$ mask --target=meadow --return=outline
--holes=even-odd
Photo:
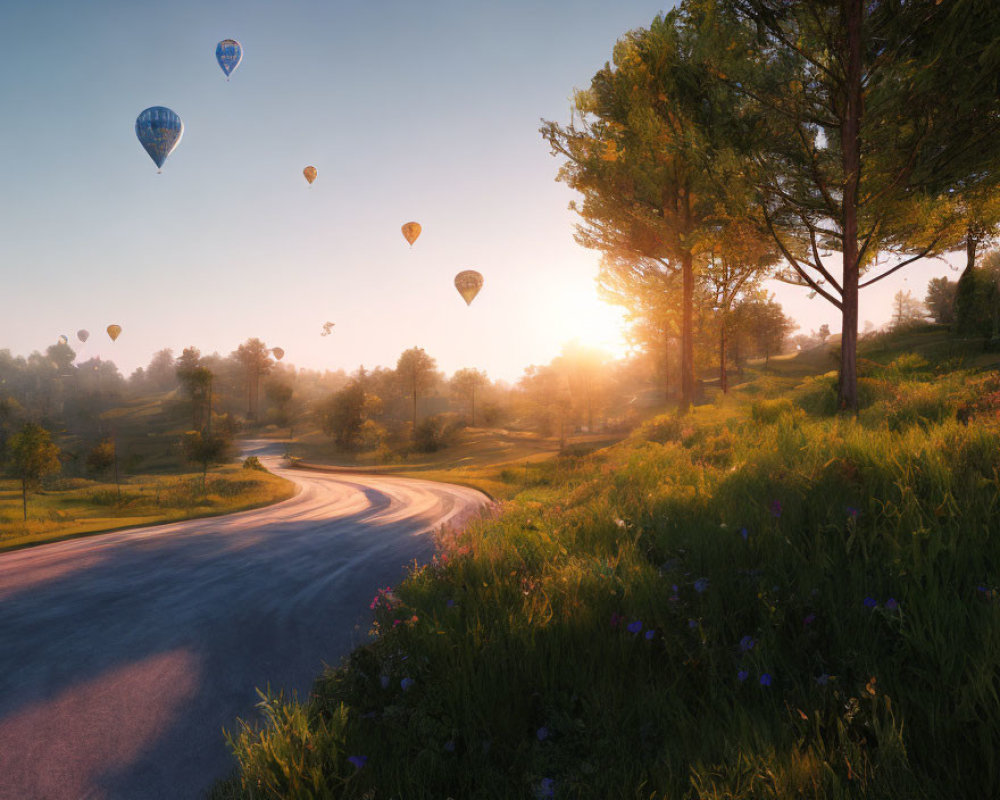
[[[476,798],[923,798],[998,797],[1000,783],[1000,373],[981,368],[996,357],[938,351],[932,334],[920,342],[872,341],[861,364],[862,409],[857,418],[835,416],[835,376],[791,363],[775,366],[683,418],[667,414],[642,424],[625,442],[587,455],[568,455],[495,472],[511,491],[498,514],[457,533],[442,532],[436,558],[374,596],[370,642],[321,676],[308,700],[262,693],[263,727],[243,722],[229,733],[241,775],[215,788],[213,797]]]

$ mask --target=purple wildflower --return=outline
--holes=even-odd
[[[637,620],[627,625],[627,629],[630,633],[637,634],[642,630],[643,625],[640,620]]]
[[[826,672],[815,678],[815,681],[818,685],[823,686],[827,685],[829,681],[830,677]]]
[[[366,763],[369,757],[362,755],[354,755],[356,756],[351,756],[347,759],[355,768],[360,770]]]
[[[898,609],[898,602],[893,598],[889,598],[885,603],[885,608],[890,611],[894,611]]]
[[[814,622],[816,618],[815,613],[808,613],[803,619],[803,626],[808,626]]]
[[[386,675],[381,675],[380,678],[380,684],[382,689],[388,689],[390,684],[390,678]]]
[[[743,527],[740,532],[740,534],[744,541],[748,541],[748,529],[745,527]]]
[[[708,589],[709,583],[708,578],[698,578],[694,583],[694,588],[696,592],[700,593],[704,593]]]
[[[446,607],[451,608],[453,608],[456,604],[454,599],[448,599],[446,603]]]
[[[688,625],[690,629],[694,629],[698,627],[698,622],[694,619],[689,619],[688,621]]]
[[[849,506],[846,509],[848,515],[853,519],[857,519],[860,513],[859,509]]]
[[[408,677],[404,677],[400,682],[400,686],[403,691],[406,691],[410,689],[414,683],[414,680]]]
[[[452,739],[448,741],[443,745],[445,751],[451,753],[455,751],[455,743]]]
[[[611,627],[616,628],[624,621],[624,617],[616,612],[612,612],[611,617]]]
[[[737,672],[737,677],[740,682],[744,682],[748,679],[749,674],[747,670],[742,669]]]
[[[536,796],[540,798],[549,798],[555,796],[555,781],[551,778],[544,778],[540,783]]]
[[[877,607],[878,603],[874,598],[870,596],[866,596],[863,601],[863,603],[866,608],[873,609]]]
[[[772,683],[772,677],[770,673],[763,673],[760,677],[759,681],[761,686],[770,687]]]
[[[651,629],[646,632],[645,637],[647,640],[651,640],[654,638],[655,634],[655,630]]]
[[[544,741],[550,736],[550,730],[545,726],[541,726],[536,732],[536,736],[539,742]]]
[[[756,642],[750,635],[746,635],[740,639],[739,646],[741,651],[746,652],[754,648]]]
[[[782,506],[779,500],[776,499],[771,502],[770,507],[770,512],[772,516],[776,518],[780,518],[782,510]]]

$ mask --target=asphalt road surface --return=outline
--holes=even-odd
[[[465,487],[392,477],[330,474],[283,468],[263,443],[257,447],[266,465],[301,487],[294,498],[257,511],[83,538],[0,555],[0,799],[194,799],[236,766],[221,734],[224,727],[235,731],[237,717],[258,722],[256,687],[270,686],[305,697],[325,663],[334,664],[367,637],[370,600],[379,586],[397,583],[407,563],[427,560],[434,549],[430,532],[444,525],[459,526],[488,503],[486,496]]]

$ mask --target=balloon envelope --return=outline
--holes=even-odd
[[[281,347],[276,347],[271,350],[276,359],[280,361],[284,357],[285,352]]]
[[[119,336],[122,331],[121,326],[116,324],[111,324],[106,329],[108,334],[112,341],[115,341]]]
[[[457,274],[454,280],[455,286],[465,301],[469,305],[482,288],[484,280],[482,275],[478,272],[473,270],[466,270]]]
[[[410,221],[404,224],[401,229],[404,237],[411,246],[412,246],[421,233],[422,229],[421,225],[419,223]]]
[[[58,338],[59,343],[62,344],[68,344],[68,336],[64,335],[60,335]]]
[[[318,174],[317,169],[313,166],[308,166],[303,169],[303,173],[308,183],[311,184],[316,178]]]
[[[242,48],[238,41],[231,39],[226,39],[219,42],[216,49],[216,57],[220,67],[224,73],[228,78],[241,62],[242,56]]]
[[[89,337],[89,331],[85,330],[86,329],[82,329],[77,332],[77,336],[80,342],[86,342]]]
[[[148,108],[141,112],[136,121],[135,130],[138,138],[143,147],[158,167],[162,167],[166,159],[176,147],[180,141],[183,134],[183,124],[179,116],[175,112],[168,108],[158,106]]]
[[[336,324],[328,321],[323,324],[323,331],[320,336],[326,336],[331,334],[332,329]]]

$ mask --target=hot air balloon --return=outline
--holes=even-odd
[[[60,335],[58,338],[59,343],[64,345],[69,343],[68,342],[68,336],[64,335]]]
[[[166,159],[172,152],[180,141],[183,134],[183,124],[179,116],[169,108],[158,106],[148,108],[141,112],[136,121],[135,129],[138,139],[157,167],[161,168]]]
[[[472,270],[466,270],[457,274],[454,280],[455,287],[459,292],[469,306],[481,289],[484,281],[483,277],[479,272]]]
[[[216,57],[219,64],[227,79],[240,63],[242,58],[242,48],[238,41],[231,39],[226,39],[219,42],[216,49]]]
[[[308,183],[311,185],[316,178],[318,174],[317,169],[313,166],[308,166],[303,169],[303,173]]]
[[[332,333],[332,329],[336,324],[332,322],[327,322],[323,324],[323,331],[320,336],[327,336]]]
[[[411,246],[419,236],[422,230],[420,223],[410,221],[404,224],[401,229],[404,237]]]
[[[112,341],[115,341],[119,336],[122,331],[121,326],[116,324],[111,324],[106,329],[108,334]]]
[[[272,352],[277,360],[280,361],[283,357],[285,353],[283,349],[279,347],[272,348]]]
[[[77,332],[77,336],[80,342],[85,343],[89,337],[89,331],[85,330],[86,329],[82,329]]]

